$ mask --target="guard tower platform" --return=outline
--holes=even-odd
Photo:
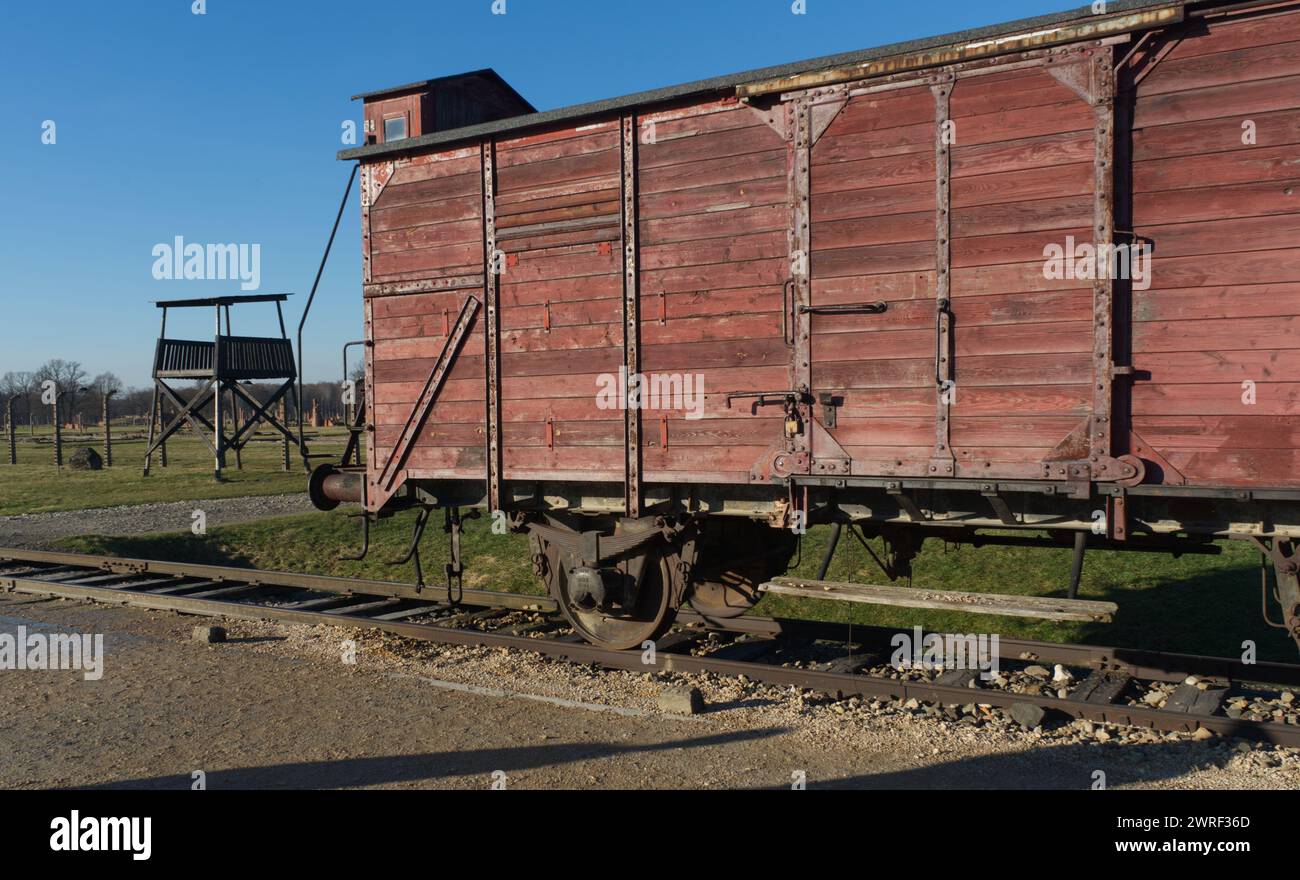
[[[292,344],[286,334],[282,305],[290,294],[265,294],[159,301],[154,304],[163,312],[153,365],[154,393],[144,472],[148,476],[154,452],[164,445],[167,439],[186,426],[206,442],[214,457],[214,474],[219,481],[226,463],[226,452],[232,450],[238,455],[262,423],[282,433],[287,447],[291,442],[305,455],[301,440],[287,427],[283,413],[277,418],[273,408],[293,392],[295,408],[299,407],[296,388],[297,372]],[[234,336],[231,330],[231,308],[254,303],[275,303],[281,337]],[[167,338],[168,310],[186,308],[213,308],[214,330],[212,341]],[[280,382],[266,401],[258,400],[244,385],[254,382]],[[186,399],[169,382],[188,380],[204,383]],[[164,415],[167,405],[175,411],[169,420]],[[206,413],[211,403],[211,417]]]

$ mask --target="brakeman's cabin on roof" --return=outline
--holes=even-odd
[[[439,78],[352,96],[364,102],[364,131],[366,145],[391,145],[398,141],[494,121],[535,113],[535,109],[493,70],[487,69]]]

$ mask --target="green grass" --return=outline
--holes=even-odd
[[[1257,555],[1244,544],[1229,542],[1220,556],[1185,556],[1179,560],[1160,554],[1090,551],[1080,597],[1115,601],[1121,608],[1113,624],[1056,623],[1027,619],[881,607],[768,595],[756,610],[760,614],[901,627],[923,625],[927,630],[1000,633],[1005,636],[1239,657],[1243,639],[1256,641],[1259,659],[1295,662],[1295,644],[1261,622]],[[405,512],[372,528],[372,555],[364,562],[339,561],[335,556],[358,548],[359,526],[338,511],[224,527],[199,538],[189,535],[73,539],[65,543],[79,551],[406,581],[413,579],[412,566],[388,567],[381,562],[404,554],[413,514]],[[929,541],[915,563],[914,585],[982,592],[1063,596],[1068,579],[1070,551],[1066,549],[946,547]],[[466,586],[537,594],[541,587],[532,573],[526,537],[492,534],[485,519],[467,523],[463,549],[467,567]],[[879,584],[886,581],[857,542],[845,534],[827,577]],[[438,583],[447,554],[440,518],[435,511],[422,545],[427,582]],[[802,559],[794,570],[801,576],[814,576],[828,530],[816,527],[803,540]]]
[[[390,566],[383,561],[403,557],[408,549],[415,514],[406,512],[372,525],[369,557],[360,562],[338,559],[340,554],[360,551],[361,526],[342,511],[275,518],[211,529],[202,538],[188,533],[121,537],[91,536],[68,539],[61,544],[78,552],[250,567],[349,577],[414,582],[414,565]],[[543,591],[539,580],[532,574],[527,536],[518,534],[494,535],[483,520],[467,521],[462,544],[462,556],[466,563],[464,583],[467,588],[504,590],[535,594]],[[447,538],[442,531],[441,512],[432,513],[421,547],[426,584],[443,584],[443,565],[448,561]]]
[[[291,470],[282,469],[281,442],[264,432],[243,450],[243,470],[236,469],[236,455],[229,453],[221,484],[213,479],[211,450],[193,435],[178,436],[168,442],[168,468],[161,467],[157,455],[149,478],[142,473],[146,443],[141,430],[114,427],[114,467],[96,471],[73,471],[67,463],[77,448],[88,447],[103,455],[102,432],[65,431],[63,437],[63,468],[55,468],[51,429],[39,429],[34,437],[22,428],[18,434],[18,465],[8,465],[6,434],[0,461],[0,515],[9,515],[105,507],[152,502],[280,494],[305,491],[307,478],[295,448],[291,447]],[[310,451],[340,455],[347,438],[344,429],[313,429],[307,434]]]
[[[1255,640],[1259,658],[1295,662],[1295,644],[1261,622],[1258,554],[1241,542],[1222,542],[1222,555],[1172,557],[1166,554],[1107,551],[1088,551],[1079,598],[1116,602],[1120,609],[1111,624],[1064,622],[861,605],[770,595],[763,600],[762,611],[770,615],[792,615],[902,627],[920,625],[937,631],[992,632],[1024,638],[1239,657],[1243,639]],[[1018,595],[1065,596],[1072,554],[1069,549],[949,546],[930,540],[914,563],[914,586]],[[888,582],[859,544],[846,533],[826,578],[871,583]],[[803,558],[796,570],[799,576],[814,577],[826,539],[826,529],[813,529],[804,541]],[[883,549],[873,541],[877,555]]]

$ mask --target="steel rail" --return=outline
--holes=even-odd
[[[1137,678],[1160,681],[1182,680],[1192,669],[1203,675],[1225,677],[1244,682],[1262,682],[1300,686],[1300,665],[1263,662],[1248,664],[1225,658],[1083,644],[1070,644],[999,637],[999,659],[1027,660],[1120,671]],[[251,583],[271,587],[299,588],[350,595],[396,597],[432,601],[433,589],[419,590],[405,583],[193,563],[181,563],[65,552],[0,549],[0,562],[22,561],[90,568],[116,573],[147,573]],[[771,637],[781,636],[886,646],[900,629],[793,619],[746,617],[716,621],[686,609],[677,614],[678,622],[741,633]],[[462,605],[556,612],[557,605],[550,597],[471,589],[465,591]]]
[[[999,637],[999,659],[1057,663],[1122,671],[1136,678],[1164,681],[1181,680],[1191,668],[1207,675],[1300,686],[1300,665],[1265,663],[1250,665],[1228,659],[1081,644],[1068,644]],[[436,596],[436,588],[419,589],[405,583],[193,563],[185,563],[52,551],[0,549],[0,562],[30,562],[99,569],[116,574],[160,574],[356,595],[394,597],[432,601]],[[792,619],[749,617],[715,621],[687,609],[676,615],[679,622],[739,633],[772,637],[782,636],[887,646],[899,629]],[[471,589],[465,591],[462,605],[557,612],[555,600],[545,596],[528,596],[507,592]]]
[[[1300,686],[1300,664],[1287,664],[1264,661],[1248,664],[1229,658],[1085,644],[1056,643],[999,636],[998,657],[1002,660],[1033,663],[1047,663],[1121,672],[1137,679],[1166,682],[1181,681],[1193,672],[1201,676],[1227,678],[1238,682]],[[745,617],[715,621],[692,611],[682,610],[678,613],[676,622],[753,635],[810,639],[884,647],[899,633],[910,634],[907,630],[869,625],[839,623],[790,618]]]
[[[196,565],[51,552],[0,549],[0,587],[19,593],[45,595],[240,620],[264,620],[378,630],[413,639],[451,645],[516,649],[564,661],[639,672],[651,670],[725,675],[845,697],[922,701],[947,705],[976,703],[1006,709],[1023,702],[1078,719],[1188,734],[1201,727],[1223,737],[1236,737],[1300,748],[1300,726],[1179,712],[1138,705],[1088,703],[1078,700],[924,682],[910,682],[858,673],[811,670],[743,660],[657,651],[649,664],[641,650],[619,651],[599,647],[567,637],[538,637],[428,623],[415,623],[347,613],[346,607],[323,611],[253,604],[225,598],[203,598],[146,591],[164,582],[155,578],[134,586],[128,580],[105,586],[77,582],[108,573],[133,577],[150,574],[178,580],[193,578],[216,582],[218,591],[204,585],[204,592],[249,592],[240,587],[295,589],[335,593],[344,598],[379,596],[428,602],[427,614],[456,607],[436,602],[436,590],[421,592],[402,584],[207,565]],[[834,625],[755,618],[714,622],[688,611],[679,615],[679,622],[759,635],[811,638],[836,631]],[[1039,660],[1048,649],[1060,649],[1079,666],[1108,658],[1133,678],[1144,678],[1123,665],[1124,651],[1090,646],[1071,646],[1002,639],[1005,647],[1036,646]],[[462,606],[547,611],[548,599],[489,591],[466,591]],[[1293,679],[1300,668],[1283,664],[1259,664],[1245,680]],[[1234,668],[1233,660],[1134,651],[1145,659],[1172,657],[1190,662],[1213,660]],[[854,627],[855,640],[888,632],[879,628]]]

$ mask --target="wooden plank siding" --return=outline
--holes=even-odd
[[[368,211],[371,283],[441,280],[483,274],[483,209],[481,153],[478,147],[422,156],[399,162]],[[469,294],[481,297],[481,289],[420,292],[368,298],[368,401],[375,429],[371,444],[371,478],[383,469]],[[484,471],[486,434],[481,311],[475,320],[405,464],[408,470],[432,470],[445,477],[480,478]]]
[[[950,440],[959,474],[1010,475],[1009,466],[1037,465],[1091,413],[1090,356],[1093,346],[1093,298],[1091,281],[1047,281],[1043,269],[1045,244],[1092,240],[1095,140],[1093,111],[1084,100],[1042,69],[1031,69],[957,80],[948,106],[952,122],[950,247],[953,376],[958,390],[950,412]],[[928,86],[851,97],[813,149],[812,184],[813,305],[882,300],[888,311],[878,315],[815,315],[811,324],[814,386],[842,400],[832,434],[852,457],[854,474],[926,474],[935,445],[936,209],[935,197],[936,97]],[[1037,402],[1030,418],[1020,409],[1027,395]],[[906,420],[897,418],[897,406],[915,403]]]
[[[1133,363],[1138,372],[1132,392],[1132,428],[1192,485],[1300,486],[1300,444],[1296,444],[1300,412],[1300,13],[1290,13],[1210,24],[1208,33],[1180,41],[1141,81],[1136,95],[1132,177],[1134,230],[1154,248],[1150,288],[1133,291],[1132,322]],[[1248,402],[1246,382],[1254,383],[1254,404]],[[1254,143],[1244,136],[1253,124]]]
[[[659,408],[642,412],[641,449],[646,482],[747,482],[750,469],[771,443],[783,437],[778,408],[754,408],[750,399],[727,403],[728,392],[781,390],[789,386],[788,351],[781,338],[782,285],[789,276],[787,162],[785,140],[750,109],[730,100],[705,104],[688,113],[647,114],[640,119],[637,160],[641,369],[646,376],[691,377],[692,387],[704,391],[702,418],[696,419],[687,400],[657,401]]]
[[[839,402],[836,427],[828,430],[850,456],[854,474],[924,472],[931,455],[935,433],[935,140],[935,97],[927,86],[849,98],[813,147],[811,169],[811,299],[813,307],[880,300],[888,304],[884,314],[813,314],[811,324],[812,379],[815,390],[831,393]],[[892,394],[912,395],[930,403],[899,419]]]
[[[1087,101],[1042,67],[956,81],[951,100],[954,144],[952,152],[952,297],[955,397],[951,410],[951,443],[959,474],[997,476],[1009,466],[1038,465],[1093,413],[1093,390],[1087,383],[1095,340],[1092,281],[1045,278],[1045,248],[1093,240],[1096,139],[1096,115]],[[1071,368],[1068,375],[1036,369],[1045,354]],[[1028,415],[1019,410],[1026,391],[1042,390],[1035,413]],[[977,414],[967,409],[973,395],[983,411]],[[1087,60],[1068,62],[1086,70]]]
[[[476,319],[406,463],[409,478],[487,480],[488,368],[499,370],[501,479],[623,483],[629,470],[628,436],[639,436],[640,483],[752,484],[785,432],[780,409],[729,394],[808,387],[836,398],[835,425],[825,431],[849,459],[852,476],[935,476],[936,455],[950,453],[956,477],[1039,479],[1044,458],[1088,461],[1089,452],[1056,452],[1084,425],[1096,455],[1098,414],[1115,425],[1101,454],[1124,455],[1138,439],[1170,465],[1164,480],[1193,486],[1296,487],[1300,479],[1300,11],[1269,10],[1176,28],[1133,57],[1150,66],[1120,104],[1115,196],[1136,238],[1154,247],[1149,284],[1116,284],[1114,314],[1097,316],[1110,288],[1045,273],[1046,246],[1094,242],[1110,178],[1097,168],[1099,118],[1082,48],[1022,54],[1009,64],[936,69],[742,101],[717,94],[624,111],[638,142],[626,152],[623,117],[609,113],[371,164],[363,210],[372,474],[384,466],[467,297],[495,298],[499,359],[490,361],[486,309]],[[701,418],[673,402],[642,411],[639,426],[598,403],[599,380],[628,364],[626,315],[634,306],[641,372],[703,380]],[[958,392],[946,410],[937,395],[937,298],[950,298],[950,370]],[[1135,371],[1116,382],[1115,411],[1105,413],[1106,321],[1115,328],[1115,364]],[[816,307],[880,301],[885,313],[816,314]],[[785,314],[788,282],[815,314]],[[954,138],[947,153],[936,151],[945,107]],[[809,276],[799,278],[792,257],[806,236]],[[802,125],[814,135],[806,157],[792,141]],[[1137,40],[1100,48],[1120,60]],[[807,231],[803,231],[799,186],[807,179]],[[484,155],[494,161],[485,197]],[[500,259],[485,252],[490,228]],[[635,157],[630,188],[624,158]],[[822,422],[820,403],[804,412]]]
[[[597,407],[597,374],[618,373],[623,347],[621,291],[621,134],[617,120],[556,132],[497,141],[497,244],[505,259],[500,284],[503,478],[512,479],[541,478],[555,472],[583,472],[586,480],[623,482],[623,412]]]

